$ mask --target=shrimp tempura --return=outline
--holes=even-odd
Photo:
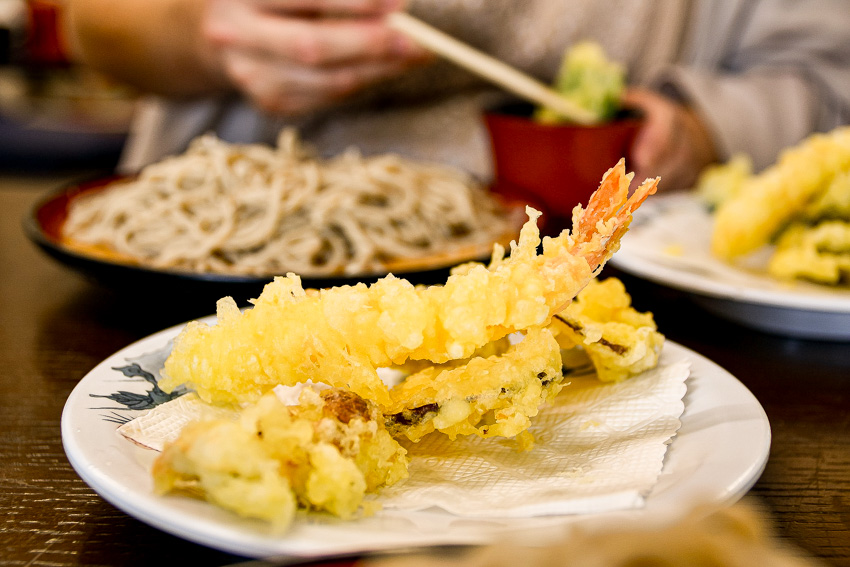
[[[439,363],[470,357],[477,348],[515,332],[545,325],[591,281],[618,246],[636,208],[656,189],[658,179],[647,180],[629,197],[629,185],[633,175],[625,173],[624,160],[608,171],[585,209],[578,205],[573,212],[573,228],[554,238],[544,238],[542,253],[537,253],[541,239],[535,220],[541,214],[528,207],[529,219],[506,259],[496,252],[490,266],[479,265],[453,276],[442,286],[418,287],[391,274],[371,286],[360,284],[306,293],[295,274],[277,278],[265,288],[252,309],[241,312],[230,297],[219,301],[217,325],[191,322],[178,338],[166,363],[161,388],[170,390],[183,383],[195,389],[203,400],[216,403],[240,403],[255,400],[277,384],[292,385],[310,379],[350,390],[385,407],[392,403],[388,389],[380,380],[375,369],[417,360]]]

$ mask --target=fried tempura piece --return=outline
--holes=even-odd
[[[834,285],[850,279],[850,222],[835,220],[830,220],[811,226],[801,223],[795,223],[784,231],[777,243],[777,247],[768,264],[769,273],[783,279],[801,278],[821,283]]]
[[[296,507],[323,510],[347,519],[356,514],[366,494],[407,477],[407,453],[385,430],[382,417],[375,404],[347,391],[332,389],[318,393],[306,387],[301,393],[299,406],[286,406],[271,392],[243,412],[239,421],[219,420],[197,422],[186,427],[174,443],[167,446],[154,464],[153,475],[157,492],[189,491],[239,515],[268,521],[283,530],[291,523]]]
[[[825,134],[816,134],[798,146],[786,151],[777,165],[759,175],[737,180],[743,186],[740,196],[717,212],[711,250],[721,258],[732,259],[772,240],[776,245],[767,267],[768,273],[783,280],[804,279],[833,286],[850,279],[850,250],[848,246],[850,219],[850,128],[844,127]],[[734,166],[731,162],[717,168],[720,181],[731,184]],[[750,240],[739,240],[741,231],[748,232]],[[713,171],[707,170],[702,176],[710,179]],[[704,196],[705,188],[699,187]]]
[[[180,491],[190,495],[200,496],[217,505],[246,517],[263,519],[282,529],[291,524],[296,508],[296,500],[287,477],[280,474],[280,464],[266,454],[261,441],[256,435],[233,422],[223,421],[195,422],[185,427],[176,441],[168,446],[154,464],[153,473],[156,492],[162,494],[173,491]]]
[[[796,147],[786,150],[775,164],[759,174],[747,180],[737,195],[720,206],[715,216],[711,245],[712,252],[721,259],[731,259],[751,252],[768,243],[787,222],[810,202],[830,181],[836,173],[850,168],[850,127],[836,129],[829,133],[812,135]]]
[[[567,349],[579,346],[586,352],[596,370],[598,378],[603,381],[620,381],[657,365],[665,337],[658,331],[651,312],[640,313],[631,306],[631,299],[622,282],[614,277],[603,281],[593,280],[565,310],[555,316],[550,326],[562,348]]]
[[[424,360],[409,360],[401,365],[394,367],[405,375],[410,375],[419,372],[428,368],[438,368],[441,370],[446,370],[456,368],[464,365],[468,363],[470,359],[478,357],[485,358],[504,354],[511,347],[511,342],[509,337],[505,337],[489,343],[475,350],[470,358],[450,360],[444,363],[437,364]]]
[[[814,199],[801,213],[799,220],[812,224],[827,220],[842,220],[850,222],[850,171],[844,171],[836,174],[825,190]]]
[[[277,384],[292,385],[309,379],[347,388],[386,407],[392,403],[387,389],[377,376],[376,368],[401,364],[410,359],[438,363],[470,357],[477,348],[518,331],[547,324],[553,315],[563,310],[616,250],[637,206],[655,191],[658,179],[648,180],[628,197],[631,174],[626,175],[623,160],[608,171],[585,209],[578,205],[574,211],[573,228],[554,238],[544,238],[542,254],[537,254],[540,237],[535,221],[539,213],[529,208],[529,218],[508,258],[487,266],[475,266],[462,275],[452,275],[443,286],[415,287],[405,280],[388,275],[373,285],[344,286],[307,294],[294,274],[268,284],[252,308],[241,314],[232,300],[219,302],[219,323],[211,327],[198,322],[190,324],[175,341],[174,350],[166,362],[161,387],[167,391],[185,383],[205,400],[220,403],[251,401]]]
[[[481,437],[513,437],[527,430],[542,404],[554,398],[564,385],[559,345],[548,329],[529,329],[527,335],[517,344],[511,346],[504,354],[470,359],[465,365],[454,368],[430,367],[410,376],[390,391],[394,402],[384,410],[387,427],[394,436],[402,435],[413,441],[417,441],[430,432],[437,430],[453,439],[460,435],[477,435]]]
[[[726,163],[709,165],[701,172],[695,186],[695,191],[703,201],[712,207],[716,207],[736,196],[740,192],[741,188],[752,175],[752,163],[750,157],[744,154],[735,154]]]

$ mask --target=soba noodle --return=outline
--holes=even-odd
[[[332,159],[321,160],[301,144],[294,130],[282,131],[277,148],[257,144],[231,145],[209,134],[196,139],[185,153],[148,166],[133,180],[119,183],[101,192],[73,200],[62,234],[70,242],[109,249],[153,267],[233,274],[276,274],[290,271],[308,275],[350,274],[379,272],[392,260],[421,258],[445,253],[459,247],[488,247],[509,229],[509,219],[500,204],[463,172],[444,166],[410,160],[390,154],[367,157],[352,149]]]

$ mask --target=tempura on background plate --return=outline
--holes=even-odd
[[[723,260],[734,261],[769,244],[775,245],[767,270],[771,275],[785,280],[802,279],[829,285],[847,284],[850,280],[850,128],[842,127],[827,133],[814,134],[796,146],[785,150],[776,163],[758,174],[753,174],[745,156],[738,156],[724,165],[711,168],[704,173],[696,190],[716,208],[711,244],[712,253]]]
[[[623,160],[605,174],[586,207],[576,206],[572,229],[541,240],[533,208],[509,255],[497,244],[489,264],[469,263],[458,267],[443,286],[415,286],[391,274],[370,286],[363,284],[318,290],[303,290],[299,277],[291,273],[268,284],[251,308],[241,311],[230,297],[218,301],[218,323],[190,322],[175,340],[158,385],[166,391],[185,385],[206,403],[239,408],[239,418],[207,421],[188,427],[164,450],[153,468],[157,489],[164,493],[176,490],[193,493],[236,513],[287,527],[297,507],[350,517],[360,510],[366,494],[407,476],[407,457],[396,439],[414,442],[429,434],[514,438],[519,449],[531,450],[534,438],[527,432],[538,409],[565,387],[561,350],[576,348],[586,355],[603,380],[619,381],[656,365],[663,341],[650,314],[635,312],[622,284],[615,280],[595,281],[600,269],[617,249],[637,207],[656,190],[657,179],[646,181],[631,194]],[[324,389],[304,388],[293,405],[281,404],[274,390],[320,383]],[[405,368],[412,373],[398,385],[388,385],[379,377],[378,368]]]

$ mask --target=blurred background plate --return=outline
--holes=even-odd
[[[718,315],[745,326],[778,335],[805,339],[850,341],[850,288],[820,285],[803,281],[787,282],[771,277],[766,271],[767,260],[771,251],[768,247],[747,258],[740,264],[732,265],[715,258],[710,251],[712,219],[707,207],[693,194],[678,193],[652,197],[637,211],[630,231],[622,240],[621,247],[611,260],[612,265],[625,272],[666,286],[688,292],[698,304]]]
[[[11,66],[0,66],[0,170],[9,171],[42,172],[63,169],[79,170],[89,168],[111,170],[117,162],[123,147],[135,107],[135,94],[125,87],[115,84],[86,68],[75,66]]]

